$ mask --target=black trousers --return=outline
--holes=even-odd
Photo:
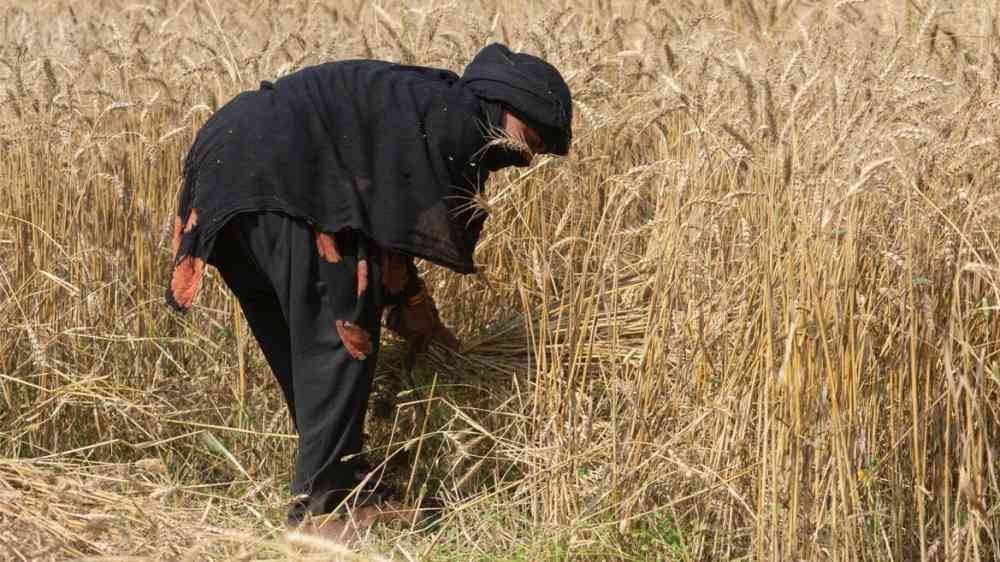
[[[300,519],[308,511],[323,513],[335,508],[357,483],[359,464],[342,459],[360,452],[366,411],[379,347],[383,294],[380,250],[361,237],[344,231],[333,236],[339,259],[331,259],[318,248],[317,234],[304,222],[279,213],[260,212],[236,215],[219,234],[209,262],[216,267],[239,301],[247,321],[280,386],[299,437],[292,492],[309,498],[295,504],[289,514],[290,520]],[[371,338],[371,352],[361,355],[347,348],[337,327],[338,319],[366,332]],[[367,283],[359,282],[359,265],[367,270]]]

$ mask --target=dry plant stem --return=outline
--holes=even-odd
[[[707,0],[700,3],[570,1],[556,11],[540,3],[392,3],[176,1],[140,5],[110,0],[99,5],[32,1],[0,4],[0,456],[0,558],[369,560],[391,551],[413,559],[710,560],[994,560],[1000,558],[1000,250],[996,109],[1000,56],[995,5],[972,0],[920,3],[901,0],[820,3]],[[281,397],[232,297],[211,270],[195,311],[179,318],[160,304],[169,262],[169,230],[183,157],[199,126],[230,96],[313,63],[368,56],[458,70],[487,42],[500,39],[545,56],[564,71],[574,92],[575,140],[570,158],[538,157],[531,168],[497,173],[487,192],[460,203],[490,212],[473,277],[425,268],[443,317],[467,344],[460,355],[431,349],[412,378],[432,389],[430,398],[398,393],[405,345],[385,339],[375,387],[391,415],[369,415],[367,455],[381,457],[378,476],[443,509],[434,532],[389,528],[373,531],[357,556],[315,538],[280,532],[296,440]]]

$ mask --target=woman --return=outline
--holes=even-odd
[[[325,513],[344,505],[349,495],[354,520],[373,521],[385,496],[378,490],[357,491],[365,467],[341,459],[358,453],[378,350],[383,309],[390,307],[387,324],[419,352],[432,340],[455,349],[459,343],[442,323],[412,261],[415,256],[462,273],[474,272],[473,254],[485,217],[469,200],[483,189],[490,172],[509,166],[527,166],[535,153],[568,154],[571,138],[571,94],[559,71],[541,59],[494,44],[482,49],[460,77],[450,71],[367,60],[341,61],[308,68],[239,95],[213,115],[198,134],[186,160],[173,241],[173,273],[166,300],[180,312],[192,307],[206,263],[215,266],[239,301],[246,318],[282,390],[300,439],[291,491],[303,497],[289,512],[289,523],[296,524],[308,513]]]

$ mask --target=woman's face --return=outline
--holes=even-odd
[[[503,117],[503,126],[508,135],[520,141],[530,148],[532,155],[543,153],[548,149],[541,137],[535,130],[509,111],[505,111]],[[524,165],[530,164],[530,157]]]

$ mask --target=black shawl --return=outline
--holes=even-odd
[[[489,172],[489,129],[500,127],[501,106],[518,108],[539,124],[532,103],[520,89],[516,100],[482,95],[506,80],[523,86],[531,73],[520,72],[515,64],[496,69],[497,55],[504,59],[510,52],[497,43],[483,50],[465,73],[482,67],[471,85],[451,71],[368,60],[339,61],[306,68],[271,83],[263,82],[259,90],[241,93],[214,114],[199,131],[184,163],[184,182],[175,223],[174,278],[166,300],[177,309],[189,308],[218,230],[237,212],[276,211],[304,220],[320,232],[356,229],[384,249],[426,259],[460,273],[474,273],[473,254],[486,215],[471,199],[484,188]],[[563,154],[569,145],[569,114],[561,114],[559,124],[565,124],[563,142],[553,141]],[[536,81],[541,101],[551,97],[552,89]],[[537,59],[530,57],[530,68],[538,68]],[[552,104],[544,100],[546,113]]]

